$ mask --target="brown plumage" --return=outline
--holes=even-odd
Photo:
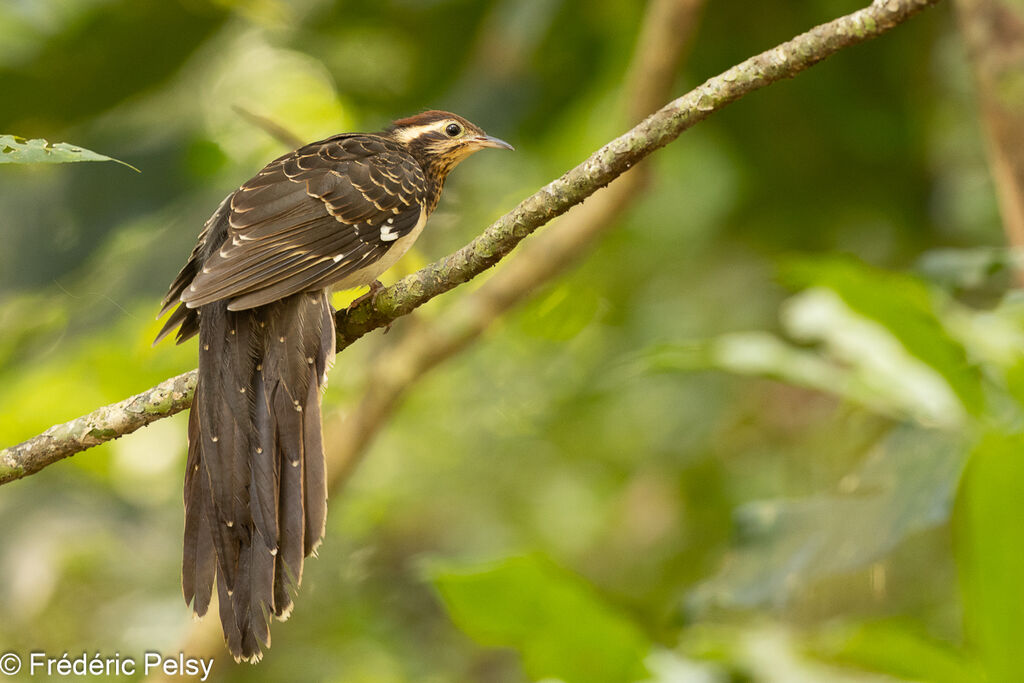
[[[189,259],[170,287],[159,315],[172,312],[156,341],[177,329],[177,342],[199,336],[199,377],[189,421],[189,445],[184,484],[185,522],[182,583],[185,598],[199,618],[207,612],[214,587],[218,590],[221,620],[228,648],[236,659],[257,661],[270,643],[270,615],[286,620],[302,575],[304,558],[314,552],[323,535],[326,516],[326,477],[320,421],[320,396],[335,349],[334,313],[329,303],[329,289],[369,285],[408,250],[438,202],[446,175],[459,162],[482,147],[512,148],[450,112],[430,111],[394,122],[386,131],[375,134],[343,134],[310,144],[273,161],[223,201],[203,229]]]

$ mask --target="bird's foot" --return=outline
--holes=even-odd
[[[371,305],[375,306],[377,297],[386,287],[378,280],[374,280],[369,286],[369,291],[352,301],[347,308],[349,312],[360,304],[369,299],[371,301]]]

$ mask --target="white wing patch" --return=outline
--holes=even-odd
[[[380,231],[380,239],[383,241],[392,241],[397,240],[400,236],[400,234],[394,231],[393,219],[389,218],[386,225],[381,226]]]

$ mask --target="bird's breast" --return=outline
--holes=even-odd
[[[365,268],[356,271],[334,285],[333,289],[342,290],[369,285],[399,260],[411,247],[421,233],[427,221],[428,214],[426,208],[422,208],[417,222],[409,233],[395,240],[386,253],[379,259]]]

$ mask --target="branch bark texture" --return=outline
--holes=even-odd
[[[790,78],[841,50],[883,34],[940,0],[877,0],[866,8],[816,27],[787,42],[744,61],[656,111],[632,129],[601,147],[583,162],[526,199],[463,248],[390,286],[374,300],[337,315],[339,351],[370,331],[387,325],[433,298],[481,274],[511,252],[520,241],[540,227],[570,209],[699,122],[747,94],[785,78]],[[184,410],[190,405],[195,383],[194,371],[169,380],[137,396],[53,428],[21,444],[0,451],[0,484],[18,479],[81,450],[131,432],[159,418]],[[164,386],[185,387],[181,398],[162,405]],[[159,409],[136,409],[140,405],[160,405]]]

